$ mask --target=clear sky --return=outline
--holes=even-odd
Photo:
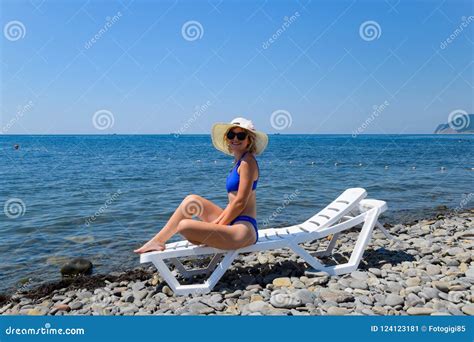
[[[215,121],[229,121],[236,116],[250,117],[258,128],[267,132],[302,133],[431,133],[439,123],[445,123],[454,109],[474,113],[474,1],[153,1],[147,0],[95,1],[1,0],[1,112],[0,133],[19,134],[188,133],[207,133]]]

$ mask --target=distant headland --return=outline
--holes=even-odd
[[[449,116],[448,123],[438,125],[434,132],[436,134],[474,134],[474,114],[468,114],[463,111],[455,111]]]

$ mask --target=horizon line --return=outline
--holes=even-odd
[[[159,135],[168,136],[195,136],[197,135],[208,136],[212,135],[209,133],[189,133],[185,134],[173,133],[31,133],[27,134],[23,133],[12,133],[8,134],[4,133],[0,133],[0,137],[3,136],[155,136]],[[280,135],[284,136],[299,135],[333,135],[362,136],[385,135],[434,135],[445,136],[474,135],[474,133],[404,133],[366,133],[362,134],[346,133],[277,133],[265,133],[268,135]]]

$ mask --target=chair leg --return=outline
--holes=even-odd
[[[343,270],[347,273],[356,270],[362,258],[364,252],[367,246],[371,239],[373,231],[380,211],[377,207],[367,212],[367,217],[366,215],[365,221],[350,257],[348,263],[340,265],[334,266],[337,269]],[[346,267],[346,269],[343,268]]]
[[[172,273],[169,268],[164,262],[163,260],[157,257],[156,257],[152,259],[152,261],[155,266],[164,279],[168,284],[174,291],[180,285],[178,281],[174,275]]]
[[[222,257],[223,253],[218,253],[214,255],[207,267],[202,268],[188,269],[187,270],[184,266],[177,258],[173,258],[169,259],[171,263],[175,266],[183,277],[188,279],[196,275],[204,274],[208,274],[212,271],[213,271],[216,266],[218,262]]]
[[[307,262],[311,266],[318,271],[324,271],[331,275],[339,275],[352,272],[356,270],[359,264],[366,247],[370,240],[372,235],[372,232],[377,221],[376,220],[379,214],[379,208],[374,208],[367,212],[364,224],[360,232],[354,248],[348,262],[346,263],[333,266],[327,266],[319,262],[315,257],[310,254],[300,246],[295,244],[291,245],[290,248]]]
[[[158,257],[153,258],[152,262],[167,283],[176,295],[200,294],[209,293],[212,289],[222,277],[238,254],[238,251],[234,250],[235,251],[229,251],[219,263],[217,263],[218,258],[214,257],[210,263],[217,264],[217,265],[212,273],[204,283],[187,285],[181,285],[171,271],[164,261],[164,260]],[[182,264],[178,261],[184,269]]]
[[[294,243],[289,246],[289,248],[302,258],[311,266],[315,269],[318,270],[324,270],[325,272],[326,267],[321,263],[313,256],[303,248],[297,244]]]
[[[336,243],[340,233],[335,233],[337,234],[334,234],[326,250],[311,252],[310,254],[315,257],[325,257],[331,255]],[[392,240],[391,246],[394,242],[395,243],[401,242],[397,239],[387,231],[379,221],[377,221],[375,225],[375,227],[379,228],[382,232],[387,238],[387,239]]]
[[[376,223],[376,227],[380,229],[385,236],[388,237],[386,238],[395,242],[398,242],[398,239],[397,239],[386,230],[381,223],[377,221]]]
[[[310,254],[315,257],[325,257],[331,255],[334,248],[336,244],[337,240],[341,233],[337,233],[332,236],[332,237],[328,246],[325,250],[320,251],[312,252]],[[347,215],[342,218],[341,221],[342,222],[349,220],[358,215],[356,211],[355,210],[351,210],[351,211],[347,213]]]
[[[320,251],[312,252],[310,254],[315,257],[323,257],[331,255],[336,243],[340,233],[337,233],[333,235],[328,246],[325,250]]]
[[[231,265],[234,260],[238,255],[239,254],[237,250],[233,250],[233,251],[228,252],[222,260],[222,261],[218,263],[215,269],[211,275],[209,277],[207,281],[210,287],[210,289],[212,289],[222,277],[227,270]]]

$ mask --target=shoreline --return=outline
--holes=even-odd
[[[341,276],[329,276],[322,272],[308,272],[308,266],[300,259],[287,250],[279,250],[241,255],[210,294],[177,298],[159,276],[151,264],[124,271],[78,277],[42,284],[28,291],[15,293],[11,296],[0,295],[0,314],[27,315],[127,315],[182,314],[339,315],[353,314],[370,315],[430,314],[437,315],[474,315],[474,260],[471,255],[474,244],[474,208],[462,212],[450,211],[446,208],[436,208],[437,216],[387,227],[390,232],[402,242],[397,246],[392,244],[376,229],[357,271]],[[352,230],[339,239],[334,257],[340,261],[347,259],[357,237],[357,230]],[[304,245],[309,251],[323,248],[326,240]]]
[[[410,210],[405,210],[394,213],[391,215],[384,214],[379,220],[383,225],[388,227],[392,226],[389,222],[398,222],[399,224],[410,225],[416,224],[419,220],[434,220],[440,215],[450,215],[455,214],[455,209],[443,205],[439,205],[434,207],[416,211]],[[5,302],[5,298],[9,298],[16,293],[20,292],[23,293],[37,292],[40,287],[42,292],[46,287],[55,288],[62,285],[66,287],[68,283],[72,283],[72,279],[65,278],[61,276],[60,269],[64,264],[56,264],[57,270],[57,278],[50,280],[43,280],[33,276],[33,279],[23,278],[18,281],[15,285],[6,289],[0,290],[0,307]],[[143,266],[139,265],[133,266],[112,267],[107,270],[98,269],[97,265],[93,265],[92,274],[82,278],[74,279],[74,284],[79,285],[83,283],[87,284],[92,280],[97,278],[112,279],[122,272],[128,272],[136,270],[142,270]],[[464,209],[459,213],[468,212],[474,209],[474,207]],[[72,257],[67,260],[75,259]],[[264,229],[269,227],[261,227]]]

